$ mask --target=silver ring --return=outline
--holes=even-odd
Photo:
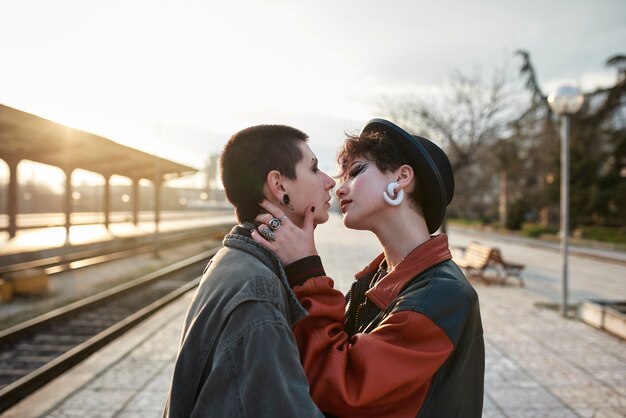
[[[263,225],[261,226],[263,227],[259,227],[259,231],[267,240],[271,241],[275,241],[277,239],[276,238],[273,232],[268,228]]]
[[[285,221],[287,219],[287,215],[286,214],[282,214],[284,215],[280,217],[279,220],[281,223]]]
[[[281,224],[281,220],[277,218],[272,218],[268,223],[268,225],[271,229],[275,231],[276,230],[280,227]]]

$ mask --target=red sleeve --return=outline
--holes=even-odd
[[[312,397],[321,410],[340,416],[415,416],[425,399],[432,377],[453,351],[453,344],[446,334],[427,317],[414,311],[405,311],[389,315],[378,327],[368,334],[361,333],[349,338],[343,327],[345,303],[344,296],[333,288],[333,281],[327,277],[316,277],[293,289],[309,315],[299,322],[294,329],[300,352],[302,362],[310,384]]]

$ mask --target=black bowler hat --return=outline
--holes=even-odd
[[[383,119],[372,119],[363,128],[361,135],[373,132],[383,132],[397,144],[409,161],[415,172],[418,180],[418,184],[422,191],[424,216],[430,233],[434,233],[442,224],[445,214],[447,205],[451,202],[454,192],[454,176],[450,162],[444,151],[428,139],[410,134],[391,122]]]

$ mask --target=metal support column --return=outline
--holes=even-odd
[[[111,192],[110,179],[112,175],[108,174],[104,176],[105,181],[104,188],[104,224],[106,229],[109,229],[110,222],[111,202]]]
[[[139,186],[140,179],[136,178],[132,180],[132,199],[131,197],[132,205],[132,215],[133,223],[136,227],[138,224],[138,217],[140,206],[140,184]]]
[[[71,214],[73,210],[72,182],[72,178],[73,168],[68,168],[64,170],[66,178],[65,181],[64,211],[65,219],[66,241],[68,244],[70,236],[71,218]]]
[[[155,206],[154,221],[155,225],[154,240],[155,249],[154,250],[154,255],[156,258],[160,258],[159,249],[160,251],[159,232],[160,215],[161,207],[161,194],[162,182],[159,178],[154,184],[155,202]]]
[[[17,167],[20,160],[6,160],[9,168],[9,176],[8,193],[7,210],[9,221],[8,230],[10,239],[16,237],[17,227],[18,195],[18,182]]]

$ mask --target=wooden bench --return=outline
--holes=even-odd
[[[491,254],[491,261],[499,267],[503,271],[502,280],[503,285],[509,277],[512,278],[517,279],[521,287],[524,287],[525,283],[521,275],[522,270],[525,268],[525,265],[516,263],[512,263],[504,260],[499,249],[494,248]]]
[[[504,261],[499,249],[494,247],[484,246],[477,242],[473,242],[465,249],[462,257],[454,257],[454,262],[465,271],[468,278],[477,278],[486,284],[490,284],[494,282],[504,285],[509,277],[517,279],[521,287],[525,286],[521,273],[525,266],[521,264],[512,263]]]

